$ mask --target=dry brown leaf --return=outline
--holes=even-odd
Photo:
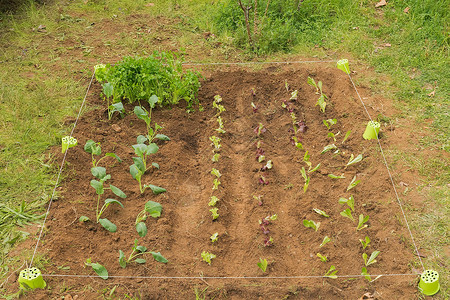
[[[410,9],[410,7],[406,7],[403,12],[406,13],[408,13]]]
[[[432,92],[427,95],[430,97],[434,97],[435,95],[435,90],[432,91]]]
[[[387,4],[386,0],[380,0],[375,6],[376,8],[381,7],[387,5]]]
[[[154,6],[154,3],[148,3],[144,5],[146,7],[150,7]]]
[[[389,43],[385,43],[380,46],[384,47],[391,47],[391,44]]]
[[[374,295],[368,292],[366,293],[357,300],[375,300]]]

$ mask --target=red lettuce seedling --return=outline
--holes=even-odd
[[[255,128],[254,131],[257,135],[258,138],[259,136],[260,138],[261,134],[266,132],[266,129],[262,123],[259,123],[258,127]]]
[[[258,181],[260,184],[267,185],[269,184],[269,181],[262,175],[261,175]]]
[[[260,170],[264,172],[264,171],[269,170],[273,168],[273,165],[272,160],[268,160],[270,161],[267,161],[266,165],[261,168]]]
[[[258,111],[258,107],[252,102],[251,101],[251,105],[254,113],[256,113]]]

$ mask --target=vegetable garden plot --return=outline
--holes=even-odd
[[[334,275],[360,275],[364,269],[367,274],[411,274],[410,263],[414,260],[411,243],[386,170],[375,142],[362,139],[367,119],[347,75],[335,68],[318,66],[278,69],[269,68],[258,73],[241,70],[215,73],[203,81],[198,97],[204,110],[188,114],[183,107],[153,110],[153,119],[163,127],[159,132],[169,137],[169,141],[157,140],[158,151],[147,158],[147,164],[159,164],[142,176],[142,182],[166,189],[166,193],[156,194],[150,188],[141,193],[139,184],[130,173],[138,136],[146,133],[146,124],[133,113],[134,105],[125,105],[125,118],[114,115],[109,122],[107,109],[100,108],[85,114],[79,121],[74,133],[79,145],[68,150],[62,194],[53,204],[40,250],[47,253],[53,264],[42,273],[68,277],[50,276],[44,278],[51,287],[70,286],[73,294],[94,295],[107,284],[117,285],[116,294],[139,294],[144,298],[192,298],[194,286],[201,290],[208,286],[208,297],[224,298],[231,297],[251,299],[261,296],[272,298],[287,296],[337,298],[358,298],[368,292],[392,299],[412,299],[417,292],[414,276],[382,277],[370,283],[364,276],[333,279]],[[106,181],[127,195],[120,201],[123,206],[111,204],[101,216],[117,225],[117,231],[109,232],[96,221],[97,195],[90,185],[92,156],[82,148],[88,140],[99,142],[103,153],[115,153],[123,162],[107,157],[100,163],[112,177]],[[150,200],[163,206],[160,216],[147,216],[145,221],[147,233],[144,237],[136,232],[136,218]],[[97,278],[73,277],[69,275],[96,275],[91,267],[86,265],[87,258],[106,267],[111,277],[107,281]],[[266,279],[206,279],[175,279],[166,277],[199,277],[260,277]],[[99,84],[90,91],[90,105],[101,105]],[[50,290],[34,291],[32,297],[58,295],[57,288]],[[139,252],[136,246],[145,246],[148,253],[137,257],[146,261],[125,260]],[[295,278],[273,279],[269,277],[325,276],[330,278]],[[100,203],[115,195],[107,189]],[[87,216],[91,221],[79,222],[80,216]],[[308,83],[308,77],[314,80],[316,86]],[[120,249],[124,257],[119,264]]]

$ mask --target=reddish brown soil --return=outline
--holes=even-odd
[[[27,299],[56,299],[69,294],[80,299],[95,299],[104,288],[109,290],[116,285],[115,295],[122,298],[127,294],[147,299],[194,299],[194,288],[204,292],[207,299],[356,299],[369,292],[376,299],[412,299],[417,297],[416,276],[382,277],[371,284],[363,278],[314,278],[278,279],[270,277],[303,276],[323,276],[333,264],[338,271],[337,275],[358,275],[364,265],[360,240],[369,235],[372,242],[366,253],[381,251],[376,263],[367,267],[370,274],[411,274],[409,265],[414,259],[410,240],[385,167],[375,141],[364,141],[362,134],[368,119],[347,76],[336,68],[319,65],[297,65],[283,68],[271,67],[258,72],[239,70],[213,73],[204,80],[198,97],[205,111],[187,114],[183,107],[154,110],[152,119],[165,127],[162,132],[172,139],[167,142],[158,142],[160,149],[150,160],[160,164],[161,169],[144,175],[143,181],[164,187],[168,193],[154,195],[148,190],[141,196],[137,182],[129,174],[136,137],[145,133],[145,124],[132,114],[133,105],[127,105],[127,115],[122,119],[115,117],[109,122],[104,107],[84,114],[77,124],[74,134],[80,144],[68,151],[60,197],[53,203],[39,251],[46,253],[53,265],[46,268],[45,275],[95,275],[92,269],[83,265],[87,258],[104,265],[112,276],[164,277],[209,276],[238,277],[259,277],[255,279],[111,278],[105,281],[98,278],[44,276],[51,289],[36,291],[27,295]],[[123,209],[113,205],[103,214],[118,226],[117,232],[110,233],[94,222],[80,223],[77,219],[83,214],[95,220],[95,192],[88,183],[92,180],[90,155],[82,149],[88,139],[100,142],[104,153],[115,152],[124,160],[121,164],[105,159],[101,164],[113,178],[109,181],[127,194]],[[293,89],[298,89],[298,99],[293,105],[298,119],[306,122],[308,129],[301,137],[304,148],[310,152],[312,165],[322,164],[320,169],[312,174],[308,190],[303,193],[303,179],[300,173],[304,152],[290,144],[291,117],[281,106],[281,100],[288,100]],[[148,256],[146,265],[132,263],[122,270],[118,262],[119,248],[128,254],[135,238],[151,250],[162,253],[170,262],[166,264],[158,263]],[[135,217],[148,200],[160,202],[164,209],[159,219],[149,218],[146,222],[149,232],[145,238],[139,238],[134,227]],[[270,184],[258,184],[262,164],[255,160],[255,134],[253,130],[261,122],[267,129],[262,138],[266,157],[274,162],[274,168],[264,173]],[[340,212],[346,208],[338,203],[338,198],[355,196],[355,219],[360,214],[369,215],[368,228],[356,232],[357,223],[341,216]],[[216,221],[212,220],[208,205],[214,176],[209,173],[213,167],[220,169],[222,185],[213,193],[221,199],[217,205],[220,216]],[[306,84],[308,75],[324,82],[324,92],[329,98],[326,113],[321,113],[315,104],[318,97],[312,87]],[[339,121],[332,128],[332,133],[340,132],[335,143],[341,151],[341,155],[319,154],[325,146],[333,142],[321,120],[335,118]],[[217,126],[212,100],[215,94],[221,94],[226,111],[222,115],[227,133],[221,135],[214,131]],[[268,227],[275,243],[269,247],[262,245],[265,237],[257,221],[276,213],[279,218]],[[219,135],[223,141],[219,163],[212,163],[211,135]],[[88,106],[101,105],[99,84],[94,84],[88,98]],[[364,161],[344,169],[351,153],[364,155]],[[210,266],[201,260],[201,251],[209,251],[217,256]],[[322,222],[318,232],[302,225],[304,219]],[[269,261],[268,271],[264,273],[256,266],[261,257]],[[347,185],[355,175],[361,182],[356,188],[346,193]],[[327,219],[313,212],[313,208],[323,209],[331,216]],[[209,236],[215,232],[219,232],[219,240],[212,245]],[[333,241],[319,249],[320,244],[327,234]],[[320,262],[317,252],[328,256],[328,262]],[[350,138],[341,145],[344,133],[352,130]],[[345,175],[345,179],[331,179],[328,174]],[[258,205],[253,195],[262,195],[262,205]],[[252,112],[251,101],[259,107],[257,113]],[[369,107],[370,115],[375,116],[379,113]],[[113,130],[113,123],[120,127],[120,131]],[[69,266],[70,270],[60,270],[60,266]],[[289,84],[289,94],[285,87],[285,79]],[[257,96],[251,96],[252,87]]]

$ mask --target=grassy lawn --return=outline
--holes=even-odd
[[[449,295],[449,202],[450,196],[449,139],[450,125],[448,96],[450,92],[449,27],[448,0],[429,0],[391,1],[385,6],[375,8],[376,1],[306,1],[285,10],[294,14],[298,23],[278,24],[275,12],[264,19],[260,16],[260,32],[252,32],[256,47],[249,45],[241,11],[236,1],[210,1],[207,6],[200,0],[187,0],[155,2],[141,1],[53,1],[47,5],[38,5],[30,2],[15,10],[0,14],[0,185],[0,279],[5,278],[22,263],[22,258],[8,256],[9,252],[29,235],[24,226],[41,221],[55,183],[58,166],[53,163],[48,147],[60,144],[60,139],[71,131],[70,122],[77,113],[96,63],[114,62],[126,55],[146,55],[155,50],[185,51],[187,61],[205,62],[234,61],[294,60],[299,57],[315,57],[333,59],[347,57],[361,74],[356,84],[370,88],[374,95],[393,100],[395,111],[388,116],[377,116],[381,122],[399,129],[406,128],[413,143],[401,146],[393,145],[385,152],[395,174],[417,174],[413,184],[401,187],[407,215],[426,267],[438,271],[441,278],[441,291],[437,299],[447,299]],[[408,202],[408,193],[416,193],[422,202]],[[271,25],[285,29],[271,36]],[[275,36],[280,37],[275,44],[265,42]],[[145,25],[146,18],[153,20],[152,25]],[[296,33],[295,39],[290,35]]]

